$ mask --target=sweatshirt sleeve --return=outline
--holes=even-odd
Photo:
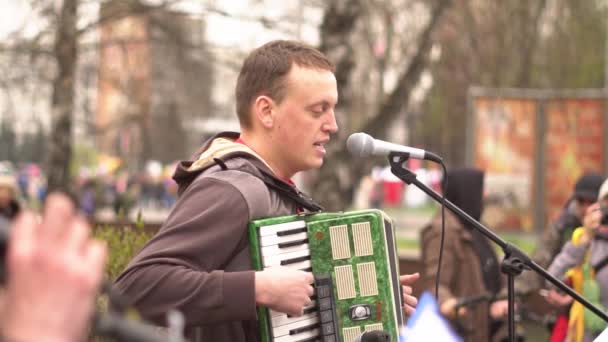
[[[180,310],[185,316],[187,325],[201,325],[219,322],[256,319],[255,290],[255,274],[248,262],[234,263],[233,258],[240,252],[242,260],[251,260],[241,255],[248,252],[247,224],[250,218],[247,203],[240,192],[228,182],[208,177],[201,177],[191,184],[182,195],[159,233],[147,243],[116,281],[115,286],[118,292],[128,298],[143,317],[156,323],[164,325],[166,312],[172,309]],[[228,264],[232,265],[230,272],[224,270]]]
[[[551,263],[548,269],[548,273],[558,278],[563,279],[566,272],[570,269],[578,265],[582,264],[588,245],[579,245],[575,246],[572,241],[568,241],[564,246],[560,252]]]

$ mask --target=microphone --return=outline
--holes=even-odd
[[[367,331],[360,335],[355,338],[354,342],[390,342],[390,336],[387,332],[380,330],[376,330],[374,331]]]
[[[347,148],[352,155],[356,157],[366,157],[372,155],[378,155],[382,156],[387,155],[391,152],[401,152],[408,153],[410,157],[416,159],[433,161],[438,163],[442,163],[442,158],[435,154],[424,150],[407,146],[392,143],[376,139],[365,133],[360,132],[351,134],[347,140]]]

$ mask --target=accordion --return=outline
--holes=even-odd
[[[304,314],[298,318],[263,307],[258,307],[261,341],[283,342],[289,341],[353,342],[366,331],[381,330],[391,335],[391,341],[398,341],[399,329],[403,325],[402,294],[399,279],[398,261],[392,220],[380,210],[364,210],[342,213],[322,213],[288,216],[255,220],[248,225],[253,267],[257,270],[280,266],[313,272],[315,292],[310,306],[304,308]]]

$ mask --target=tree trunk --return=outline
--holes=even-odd
[[[341,112],[349,111],[352,98],[352,89],[349,79],[355,64],[351,37],[353,31],[361,13],[361,3],[357,0],[331,1],[327,6],[320,30],[321,40],[320,50],[326,54],[336,65],[335,73],[339,95],[339,102],[336,110],[338,117]],[[352,198],[352,195],[346,193],[352,181],[348,180],[348,170],[344,168],[350,160],[345,149],[345,134],[340,134],[333,143],[329,145],[323,167],[318,171],[314,178],[314,183],[311,187],[311,195],[319,200],[327,211],[344,210],[344,198]],[[339,121],[339,126],[344,130]]]
[[[48,177],[48,192],[57,190],[64,191],[70,191],[70,182],[69,167],[72,155],[72,141],[71,137],[72,115],[74,104],[74,91],[75,69],[77,61],[77,29],[76,25],[78,0],[64,0],[61,9],[57,22],[57,28],[53,50],[57,65],[57,74],[53,82],[52,109],[52,126],[47,167]]]
[[[547,0],[541,0],[537,6],[532,8],[531,20],[528,24],[525,36],[522,40],[522,62],[520,67],[519,74],[516,80],[516,86],[524,88],[527,88],[531,86],[531,79],[533,64],[533,59],[535,52],[538,48],[539,33],[540,29],[542,16],[547,6]]]
[[[331,145],[322,168],[318,171],[311,189],[311,195],[319,200],[326,210],[331,211],[346,210],[352,201],[357,181],[370,170],[374,160],[353,159],[346,150],[345,142],[351,130],[342,128],[342,133]],[[441,15],[450,3],[450,0],[440,0],[432,12],[431,17],[418,42],[417,52],[408,65],[404,65],[404,69],[395,89],[380,105],[378,113],[360,127],[354,127],[353,130],[361,130],[378,137],[384,137],[391,121],[407,106],[412,88],[418,83],[421,73],[428,64],[428,54],[432,45],[431,34],[438,23]],[[326,12],[321,29],[322,44],[321,48],[337,65],[336,76],[340,93],[338,110],[350,110],[351,96],[349,77],[353,67],[350,39],[350,35],[359,14],[357,0],[343,7],[337,5],[331,5]]]

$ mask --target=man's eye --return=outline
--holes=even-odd
[[[322,114],[327,111],[329,106],[327,105],[321,105],[313,108],[313,112],[317,113],[318,114]]]

